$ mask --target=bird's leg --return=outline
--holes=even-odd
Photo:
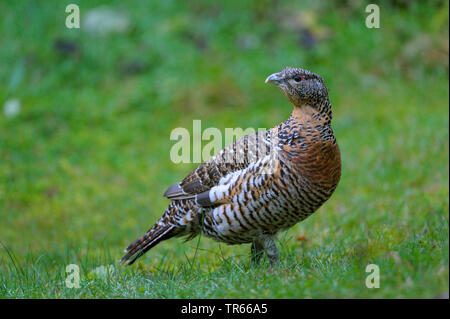
[[[259,265],[264,252],[264,247],[261,241],[257,240],[254,240],[252,243],[251,247],[252,261],[254,264]]]
[[[253,241],[251,246],[252,258],[252,262],[258,265],[264,253],[265,252],[270,261],[270,265],[273,266],[278,263],[280,259],[278,250],[273,237],[271,236],[263,236],[265,237],[258,238]]]
[[[263,246],[266,253],[269,259],[271,267],[277,264],[280,260],[279,252],[276,245],[273,237],[265,237],[263,241]]]

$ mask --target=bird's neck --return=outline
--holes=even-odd
[[[296,122],[301,124],[305,124],[312,121],[317,121],[315,120],[318,116],[318,112],[312,106],[308,105],[303,105],[301,106],[294,106],[294,108],[291,114],[290,119]]]
[[[290,117],[290,120],[298,123],[304,125],[310,124],[314,123],[324,125],[331,125],[331,117],[332,119],[331,106],[328,100],[318,105],[312,106],[309,104],[295,105]]]

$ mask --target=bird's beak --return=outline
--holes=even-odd
[[[265,83],[271,82],[277,85],[283,81],[283,78],[278,74],[280,73],[274,73],[266,78]]]

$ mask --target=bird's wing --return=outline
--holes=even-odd
[[[246,168],[232,172],[221,178],[217,184],[208,190],[198,194],[194,197],[197,204],[202,207],[207,207],[236,202],[243,204],[247,203],[250,201],[261,197],[272,189],[273,182],[280,177],[280,162],[277,157],[269,154],[253,163],[249,164]]]
[[[194,198],[198,195],[206,192],[217,186],[222,184],[231,176],[235,176],[253,164],[270,154],[271,146],[268,138],[269,134],[265,131],[245,136],[242,138],[230,144],[210,159],[199,166],[194,170],[182,181],[169,187],[164,196],[173,200]]]

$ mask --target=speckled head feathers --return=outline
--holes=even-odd
[[[325,85],[323,79],[319,76],[311,71],[299,68],[286,67],[279,72],[271,75],[266,79],[266,83],[270,82],[278,86],[289,100],[296,106],[299,107],[306,104],[316,107],[320,107],[324,102],[328,101],[328,90]]]

